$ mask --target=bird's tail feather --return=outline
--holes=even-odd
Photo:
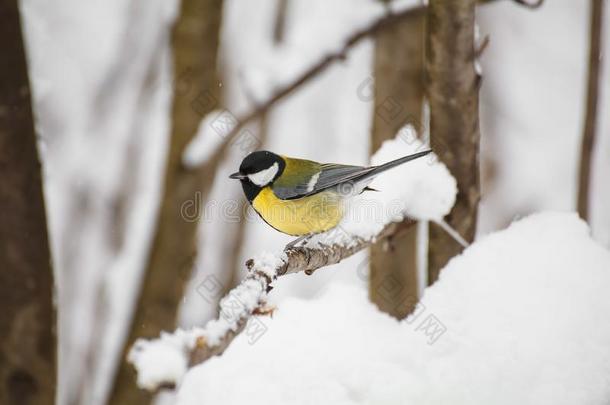
[[[366,177],[370,177],[375,176],[385,171],[408,162],[419,158],[428,155],[433,150],[424,151],[409,155],[383,164],[375,167],[372,171],[368,173]]]

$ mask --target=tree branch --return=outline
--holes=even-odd
[[[540,7],[544,4],[544,0],[509,0],[516,4],[530,9],[536,9]],[[479,0],[478,4],[486,4],[498,1],[496,0]]]
[[[261,291],[267,292],[271,290],[271,283],[280,276],[302,272],[310,275],[318,269],[338,263],[360,251],[372,246],[377,242],[391,236],[397,236],[417,223],[409,219],[402,222],[393,222],[388,225],[373,239],[368,240],[356,238],[349,246],[337,244],[318,248],[298,247],[283,251],[283,256],[277,266],[270,271],[264,268],[267,263],[261,263],[255,259],[249,259],[246,263],[249,273],[240,285],[227,294],[227,298],[238,288],[253,281],[261,283]],[[189,355],[191,367],[204,362],[210,358],[223,353],[235,337],[242,332],[248,321],[253,315],[266,313],[265,300],[262,296],[257,306],[250,312],[246,311],[236,321],[238,328],[234,330],[229,330],[225,333],[217,344],[211,344],[204,338],[198,339],[195,347]],[[221,316],[223,316],[223,304],[221,300]]]
[[[399,236],[416,223],[413,219],[400,222],[392,222],[385,226],[379,234],[369,239],[353,237],[349,243],[325,245],[314,247],[298,247],[286,250],[279,256],[267,254],[247,261],[248,275],[220,301],[219,317],[210,321],[203,328],[197,329],[188,340],[193,342],[185,354],[188,359],[188,369],[202,363],[214,356],[222,354],[236,337],[247,329],[248,321],[255,316],[269,313],[266,304],[266,295],[272,288],[271,283],[282,275],[304,272],[309,275],[321,268],[335,264],[389,237]],[[174,388],[176,381],[163,381],[144,386],[152,391],[162,388]],[[137,341],[130,355],[130,361],[137,366],[136,357],[148,342]]]
[[[589,193],[592,153],[595,142],[597,122],[597,109],[599,94],[599,84],[601,57],[602,28],[603,6],[604,0],[591,0],[590,21],[591,21],[590,30],[589,65],[587,89],[587,94],[586,109],[582,140],[580,166],[578,198],[578,212],[582,219],[589,220],[589,215],[588,209],[589,201]]]
[[[512,0],[516,3],[522,6],[532,9],[536,9],[540,7],[544,2],[544,0],[539,0],[531,1],[531,2],[527,0]]]
[[[364,39],[376,35],[380,32],[394,26],[398,23],[409,17],[413,17],[419,15],[424,15],[426,8],[425,6],[413,8],[387,15],[376,20],[366,27],[351,34],[346,40],[342,48],[325,56],[305,71],[294,80],[279,89],[263,103],[257,105],[250,111],[237,118],[237,124],[223,137],[225,138],[222,144],[218,149],[216,155],[224,155],[231,142],[249,122],[264,114],[281,101],[322,72],[336,61],[344,60],[347,56],[348,51]],[[194,169],[209,172],[214,172],[218,163],[212,159],[203,163],[200,167]]]

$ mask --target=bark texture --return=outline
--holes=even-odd
[[[0,62],[0,301],[2,308],[0,319],[0,403],[8,405],[53,404],[55,400],[56,364],[55,314],[53,300],[53,277],[47,232],[40,163],[37,152],[27,67],[17,0],[0,1],[0,47],[2,54]]]
[[[432,148],[456,179],[458,186],[458,194],[456,203],[446,220],[465,240],[471,242],[475,235],[477,216],[477,208],[480,196],[479,183],[479,161],[478,157],[479,139],[478,105],[479,79],[474,67],[475,51],[474,38],[475,26],[475,0],[430,0],[428,8],[426,69],[427,77],[427,95],[430,106],[430,140]],[[438,226],[430,223],[428,262],[428,281],[430,285],[437,280],[439,272],[450,258],[461,252],[462,247]]]
[[[220,89],[216,69],[222,6],[222,0],[183,0],[180,13],[172,33],[173,67],[175,82],[173,99],[171,136],[162,197],[156,231],[131,327],[114,386],[110,402],[114,404],[139,404],[149,402],[150,396],[135,385],[135,374],[126,362],[127,350],[137,338],[157,336],[161,330],[174,329],[176,321],[177,310],[190,274],[196,253],[196,237],[201,204],[213,181],[214,173],[200,170],[188,170],[181,165],[183,152],[196,133],[202,118],[217,107]],[[185,208],[195,211],[185,212]]]
[[[375,152],[385,140],[394,138],[400,128],[406,124],[411,124],[420,132],[422,128],[421,121],[424,92],[424,47],[425,19],[423,15],[414,15],[406,18],[399,24],[380,33],[376,39],[375,58],[375,103],[371,144],[371,153]],[[398,237],[390,238],[384,243],[372,246],[370,254],[370,269],[369,292],[370,299],[383,311],[399,319],[403,319],[413,310],[418,298],[417,267],[417,227],[411,227]]]

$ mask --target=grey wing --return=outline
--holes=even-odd
[[[307,183],[301,183],[296,186],[288,187],[273,186],[274,194],[281,199],[294,199],[312,195],[347,182],[357,181],[362,177],[367,175],[376,168],[370,167],[352,166],[336,164],[321,164],[321,170],[315,175],[310,177]]]
[[[375,169],[375,167],[350,166],[334,164],[323,164],[321,173],[314,187],[313,192],[318,192],[328,188],[333,187],[346,182],[355,182]]]

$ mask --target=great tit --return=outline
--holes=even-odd
[[[327,231],[337,226],[344,216],[347,199],[366,190],[372,190],[368,186],[375,176],[387,170],[407,162],[424,156],[432,151],[427,150],[397,159],[378,166],[367,167],[315,162],[315,161],[286,157],[267,151],[254,151],[243,159],[238,172],[232,174],[229,178],[240,180],[245,195],[250,204],[262,219],[273,228],[285,234],[301,237],[288,246],[311,235]]]

